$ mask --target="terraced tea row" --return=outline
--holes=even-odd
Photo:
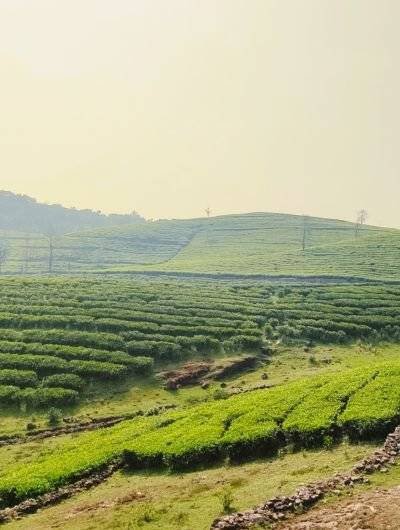
[[[400,337],[400,288],[396,286],[357,286],[302,287],[282,290],[280,296],[274,300],[274,304],[264,313],[269,324],[267,331],[270,335],[288,339],[300,339],[321,342],[343,342],[363,338],[370,341],[391,340],[399,341]]]
[[[357,438],[367,435],[385,435],[400,418],[400,363],[392,362],[340,373],[321,375],[266,390],[261,390],[199,405],[183,410],[165,413],[155,417],[143,417],[123,422],[113,427],[70,437],[45,441],[40,453],[28,456],[2,470],[0,481],[1,506],[12,505],[25,498],[50,491],[58,486],[75,480],[121,457],[126,464],[134,468],[167,466],[173,470],[185,468],[198,464],[208,464],[227,457],[235,459],[251,458],[261,454],[270,454],[289,442],[294,442],[299,447],[331,442],[344,434]],[[375,406],[379,398],[381,407]]]
[[[263,319],[260,314],[262,300],[259,295],[247,296],[227,288],[218,288],[212,285],[145,284],[141,282],[61,279],[53,280],[34,279],[30,280],[4,279],[0,283],[0,400],[3,405],[24,405],[32,408],[40,405],[71,404],[78,401],[80,391],[90,379],[116,379],[133,374],[147,375],[151,373],[154,361],[177,360],[191,355],[242,349],[259,349],[261,345]],[[31,385],[19,385],[22,380],[10,375],[10,370],[32,373]],[[73,388],[65,383],[71,376],[78,377],[81,383]],[[49,388],[48,376],[57,376]],[[56,388],[55,380],[61,384]]]
[[[147,375],[151,373],[154,362],[175,361],[198,355],[261,350],[268,340],[341,342],[363,338],[369,340],[399,340],[400,290],[397,286],[278,286],[258,283],[220,284],[209,282],[148,282],[125,279],[97,279],[92,277],[84,280],[70,279],[3,279],[0,283],[0,372],[0,400],[3,405],[16,404],[31,407],[49,404],[69,404],[77,402],[85,382],[92,379],[117,379],[132,374]],[[81,383],[72,389],[70,385],[52,386],[51,391],[45,383],[46,378],[57,374],[59,383],[71,376],[80,378]],[[8,376],[10,370],[35,373],[32,385],[20,385],[15,377]]]

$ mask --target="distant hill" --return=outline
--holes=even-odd
[[[34,198],[24,195],[20,195],[7,191],[0,191],[0,230],[9,230],[23,232],[32,232],[46,234],[62,234],[109,226],[137,223],[145,221],[142,217],[135,213],[128,215],[119,215],[115,214],[107,215],[87,209],[81,210],[73,208],[67,208],[57,204],[50,205],[38,202]]]
[[[375,279],[400,280],[400,230],[368,226],[364,226],[357,235],[353,224],[345,221],[307,217],[303,250],[304,225],[302,216],[268,213],[252,213],[240,215],[229,215],[211,218],[146,222],[71,233],[53,238],[53,273],[93,271],[163,273],[192,273],[217,275],[244,275],[250,278],[257,275],[274,276],[333,276]],[[13,273],[37,273],[49,271],[49,239],[38,234],[0,232],[0,242],[4,241],[10,248],[2,272]]]
[[[304,228],[303,216],[282,214],[262,213],[252,213],[241,215],[231,215],[198,220],[190,237],[178,252],[163,262],[146,266],[134,265],[118,268],[134,270],[185,273],[203,273],[217,275],[232,274],[252,276],[256,275],[279,276],[332,276],[400,280],[400,230],[369,226],[364,226],[357,234],[353,223],[337,220],[310,217],[306,219],[305,237],[303,250]]]

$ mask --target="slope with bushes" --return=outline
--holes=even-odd
[[[170,220],[140,223],[71,233],[54,237],[50,243],[48,236],[29,233],[3,231],[0,235],[0,245],[8,246],[8,256],[2,268],[5,273],[41,273],[51,271],[55,273],[94,271],[191,274],[210,274],[219,277],[224,275],[265,276],[329,276],[350,278],[399,279],[400,247],[400,231],[367,226],[356,232],[354,225],[348,222],[310,217],[305,222],[302,216],[264,213],[230,215],[206,219]]]
[[[171,280],[167,282],[105,278],[10,279],[0,280],[0,401],[3,406],[22,405],[34,408],[39,406],[69,404],[78,401],[84,382],[118,380],[131,374],[150,375],[154,363],[178,363],[189,358],[236,353],[269,351],[275,342],[309,344],[313,342],[346,344],[358,340],[375,341],[400,340],[400,289],[396,286],[341,285],[281,286],[254,283],[224,284],[201,281],[183,283]],[[72,378],[82,382],[72,386]]]
[[[169,412],[153,417],[144,417],[126,421],[113,427],[53,441],[42,454],[7,466],[0,479],[0,497],[2,506],[12,505],[28,497],[45,493],[122,457],[128,466],[135,468],[167,466],[173,470],[188,468],[198,464],[210,464],[227,457],[234,459],[253,458],[258,455],[274,453],[280,447],[292,442],[301,447],[329,444],[346,433],[358,440],[368,435],[383,436],[400,420],[400,398],[398,390],[400,382],[400,365],[396,361],[389,363],[378,363],[372,366],[300,380],[270,389],[257,391],[195,406],[179,411]],[[376,398],[383,399],[382,408],[375,407]]]

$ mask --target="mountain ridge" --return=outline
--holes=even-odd
[[[144,222],[144,218],[135,212],[126,215],[116,214],[106,214],[88,209],[69,208],[59,204],[48,204],[41,202],[27,195],[14,193],[10,191],[0,190],[0,229],[57,235],[79,231],[90,228],[94,228],[139,222]]]

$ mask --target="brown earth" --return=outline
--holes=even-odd
[[[187,385],[201,384],[205,389],[212,380],[220,380],[233,374],[254,367],[257,362],[257,356],[253,355],[245,355],[245,356],[226,358],[219,362],[211,361],[190,362],[186,363],[178,369],[158,373],[157,377],[163,380],[165,388],[171,390],[175,390]]]
[[[297,516],[294,521],[281,524],[275,528],[282,530],[400,530],[400,486],[390,489],[379,489],[372,492],[360,494],[345,501],[338,502],[331,506],[327,507],[317,507],[313,509],[305,515]]]
[[[165,381],[165,388],[171,390],[175,390],[181,387],[193,384],[198,383],[199,379],[211,370],[212,363],[208,362],[188,362],[179,369],[162,372],[158,373],[157,376]]]

